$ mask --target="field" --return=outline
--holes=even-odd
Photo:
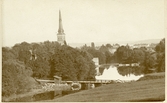
[[[124,102],[128,101],[128,102],[132,101],[134,102],[153,101],[164,101],[165,99],[165,74],[163,73],[155,73],[157,74],[146,75],[147,79],[143,79],[139,81],[127,83],[108,84],[108,85],[103,86],[95,88],[96,89],[85,90],[77,93],[66,95],[62,97],[51,100],[46,100],[49,102]]]

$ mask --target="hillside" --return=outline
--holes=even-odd
[[[145,80],[141,81],[128,83],[120,84],[110,84],[108,85],[95,88],[96,89],[87,90],[73,94],[68,95],[52,100],[49,101],[54,102],[115,102],[132,101],[139,101],[137,102],[146,101],[163,101],[165,98],[165,78],[162,78],[160,79]]]
[[[163,38],[159,39],[154,39],[142,40],[130,43],[132,44],[136,44],[145,43],[149,44],[152,43],[159,43],[159,41]]]
[[[101,42],[94,42],[95,44],[95,46],[100,46],[104,44],[104,45],[109,43],[110,44],[116,44],[117,43],[122,45],[125,44],[131,44],[131,45],[135,44],[146,43],[150,44],[151,43],[159,43],[159,42],[162,38],[158,39],[150,39],[144,40],[132,41],[134,40],[130,41],[115,41]],[[80,47],[86,44],[88,46],[92,45],[91,44],[91,42],[89,43],[69,43],[69,46],[76,47]]]

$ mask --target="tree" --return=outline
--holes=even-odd
[[[164,72],[165,70],[165,53],[157,53],[157,67],[158,65],[157,70],[159,72]]]
[[[117,60],[117,62],[122,63],[131,63],[133,60],[133,50],[127,47],[123,46],[122,46],[118,48],[115,53]]]
[[[165,70],[165,39],[163,39],[158,43],[160,44],[157,44],[155,48],[156,52],[151,53],[147,52],[146,53],[145,64],[146,70],[145,68],[145,73],[148,73],[152,71],[150,70],[154,70],[156,72],[164,72]]]
[[[99,50],[100,52],[104,53],[109,50],[108,49],[106,46],[102,45]]]
[[[158,43],[160,44],[157,44],[155,48],[156,52],[165,52],[165,38],[163,39]]]
[[[93,41],[91,44],[92,49],[93,48],[95,48],[95,45]]]
[[[2,92],[2,96],[9,96],[13,94],[17,94],[28,91],[33,88],[34,84],[33,86],[34,82],[33,83],[32,78],[30,77],[32,74],[32,72],[30,68],[25,68],[24,63],[19,61],[10,59],[11,60],[4,61],[2,65],[2,89],[3,87]]]
[[[165,70],[165,38],[161,40],[159,44],[156,45],[155,49],[157,53],[157,65],[158,63],[157,71],[160,72],[164,72]]]
[[[80,80],[85,80],[86,76],[87,77],[89,69],[89,65],[87,63],[86,59],[82,56],[81,55],[77,57],[76,60],[76,68],[78,69],[77,72],[78,70],[77,75],[77,79]]]
[[[92,48],[90,48],[86,51],[89,52],[95,59],[95,57],[99,58],[99,64],[105,64],[106,62],[106,58],[104,53],[99,50],[96,50]]]
[[[95,66],[93,62],[92,61],[93,56],[88,52],[84,50],[81,50],[75,49],[67,45],[61,45],[56,42],[52,42],[46,41],[42,43],[31,43],[31,44],[24,42],[17,44],[11,48],[5,47],[2,48],[2,61],[3,59],[2,65],[3,63],[2,70],[2,79],[3,87],[2,85],[3,91],[3,96],[8,96],[14,94],[16,94],[30,90],[33,86],[31,85],[36,83],[32,77],[42,79],[51,78],[55,75],[61,76],[63,80],[93,80],[95,76]],[[37,57],[37,59],[33,60],[30,59],[32,53],[28,50],[35,50],[35,54]],[[99,53],[95,53],[96,56]],[[95,49],[93,51],[97,52]]]
[[[108,48],[112,48],[113,46],[110,44],[106,44],[107,49]]]
[[[143,64],[145,59],[145,53],[142,49],[136,48],[133,50],[133,62],[135,63],[139,62],[137,63]]]
[[[105,52],[106,62],[107,64],[111,63],[112,59],[112,57],[113,55],[108,51]]]
[[[67,45],[67,43],[65,39],[64,41],[64,45]]]
[[[52,72],[52,76],[55,75],[63,77],[62,78],[62,80],[86,80],[91,75],[88,75],[90,71],[92,63],[91,58],[91,54],[90,56],[87,52],[83,51],[80,51],[71,47],[67,46],[62,46],[60,47],[55,49],[55,54],[54,52],[52,63],[51,70],[54,71],[54,74]],[[94,67],[93,69],[95,69]]]
[[[15,59],[16,58],[12,51],[13,50],[7,47],[2,47],[2,62],[3,62],[9,59]]]
[[[148,60],[147,58],[147,63],[149,68],[156,68],[157,65],[156,58],[157,60],[156,53],[152,54],[150,54]]]

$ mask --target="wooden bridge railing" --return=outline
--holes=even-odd
[[[61,83],[71,83],[75,82],[80,83],[110,83],[112,81],[110,80],[97,80],[95,81],[58,81]],[[55,83],[55,80],[45,80],[37,79],[37,81],[41,82],[54,83]]]

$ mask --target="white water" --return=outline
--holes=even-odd
[[[127,76],[123,76],[118,73],[117,68],[117,67],[110,66],[108,69],[105,68],[102,75],[100,76],[95,76],[96,80],[120,80],[127,81],[125,80],[129,81],[134,80],[135,81],[144,76],[145,75],[135,76],[134,74],[130,74]]]

